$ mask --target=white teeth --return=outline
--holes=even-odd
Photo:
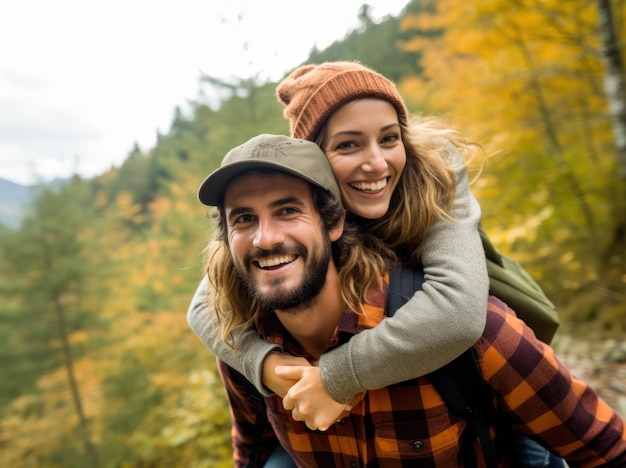
[[[268,258],[258,260],[258,263],[261,268],[265,268],[272,267],[282,264],[286,264],[291,262],[295,260],[296,255],[282,255],[284,256],[279,256]]]
[[[355,183],[351,183],[350,186],[356,189],[363,191],[378,191],[386,187],[387,183],[387,179],[386,178],[377,182],[373,182],[367,183],[368,182]]]

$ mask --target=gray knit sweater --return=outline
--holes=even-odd
[[[464,166],[457,170],[457,187],[453,209],[450,214],[458,223],[440,219],[428,233],[423,245],[422,256],[425,278],[422,290],[417,292],[393,317],[385,319],[376,327],[355,335],[345,344],[323,355],[319,362],[322,379],[330,394],[339,402],[349,402],[353,396],[365,390],[381,388],[424,375],[448,363],[477,341],[484,329],[489,285],[484,252],[477,228],[481,213],[479,205],[470,191],[467,172]],[[281,348],[260,338],[251,328],[236,338],[238,351],[233,350],[221,340],[215,315],[210,312],[207,299],[208,280],[205,275],[192,299],[187,315],[188,324],[202,342],[226,363],[243,374],[264,394],[269,394],[261,382],[262,365],[267,353]],[[459,163],[462,157],[455,150],[449,155]]]

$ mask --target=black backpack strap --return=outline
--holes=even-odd
[[[474,459],[466,461],[466,466],[478,466],[473,445],[474,440],[479,439],[487,467],[498,467],[498,461],[495,447],[489,430],[493,415],[493,411],[487,386],[484,382],[473,348],[470,348],[453,361],[429,374],[428,378],[447,404],[455,413],[468,421],[467,431],[471,431],[465,437],[466,446],[464,451],[468,457],[472,455]]]
[[[249,463],[246,468],[260,468],[262,465],[260,461],[260,450],[259,448],[262,436],[267,423],[267,414],[265,401],[263,396],[250,381],[241,374],[232,368],[230,368],[231,376],[232,381],[243,387],[251,401],[255,404],[256,410],[253,438],[249,452]]]
[[[413,296],[415,292],[421,290],[424,279],[423,268],[416,269],[402,268],[393,268],[389,273],[389,282],[387,304],[387,316],[391,317],[402,306]]]
[[[427,376],[451,410],[469,422],[467,430],[471,431],[465,438],[466,448],[465,453],[472,456],[474,460],[466,460],[466,466],[476,466],[477,462],[473,444],[478,436],[485,461],[489,468],[498,466],[496,451],[489,430],[489,424],[493,416],[493,411],[488,390],[485,384],[473,350],[470,348],[453,361],[431,373]],[[389,274],[389,282],[387,308],[387,316],[393,316],[398,308],[404,305],[413,295],[416,291],[421,290],[424,277],[423,269],[396,268],[391,270]]]

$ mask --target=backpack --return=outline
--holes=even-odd
[[[486,256],[490,290],[490,294],[500,299],[516,312],[517,316],[527,324],[534,332],[537,338],[549,345],[559,325],[559,318],[554,304],[550,301],[537,283],[524,269],[520,264],[511,258],[504,255],[493,245],[480,225],[479,230],[482,243]]]

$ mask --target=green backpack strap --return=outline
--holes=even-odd
[[[545,343],[550,343],[559,325],[559,317],[555,306],[547,297],[539,285],[524,269],[520,264],[513,259],[502,254],[492,243],[480,225],[479,227],[480,236],[486,254],[490,288],[490,294],[500,299],[513,309],[519,318],[525,322],[534,332],[537,338]]]

